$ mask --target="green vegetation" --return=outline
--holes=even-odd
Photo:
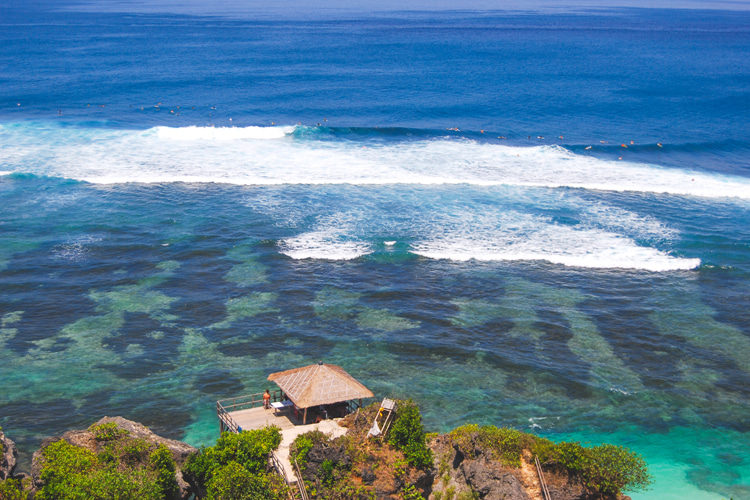
[[[202,448],[199,454],[190,456],[183,467],[183,471],[193,482],[206,491],[206,498],[215,500],[246,499],[272,500],[285,498],[286,494],[286,486],[279,476],[268,471],[268,456],[282,441],[279,427],[272,426],[257,430],[243,431],[238,434],[224,432],[214,447]]]
[[[24,486],[21,480],[9,479],[11,478],[0,481],[0,500],[26,500],[27,494],[24,490]]]
[[[475,458],[478,449],[491,450],[493,459],[499,461],[503,466],[517,468],[521,466],[521,456],[523,449],[529,449],[536,438],[532,435],[508,428],[498,428],[494,426],[484,426],[480,427],[475,424],[469,424],[456,428],[448,434],[458,446],[462,453],[469,458]]]
[[[311,484],[305,484],[310,494],[317,498],[347,499],[352,497],[363,498],[369,495],[362,486],[351,483],[350,478],[352,457],[360,456],[357,447],[349,436],[343,436],[331,441],[328,435],[318,430],[314,430],[297,436],[290,447],[290,461],[296,461],[305,478]],[[322,459],[313,470],[309,470],[308,455],[312,449],[317,447],[322,450],[334,450],[329,458]]]
[[[427,447],[426,442],[424,429],[422,424],[421,415],[418,406],[411,400],[398,402],[396,417],[390,429],[388,442],[397,449],[403,452],[406,458],[411,465],[418,468],[428,468],[433,466],[433,458],[431,450]]]
[[[408,483],[403,489],[403,496],[404,500],[422,500],[424,498],[419,490],[414,486]]]
[[[163,493],[166,498],[171,498],[178,492],[178,486],[175,479],[176,465],[174,461],[170,450],[161,443],[156,449],[152,451],[149,457],[149,461],[151,465],[156,472],[156,484]]]
[[[499,461],[503,466],[517,468],[521,466],[521,455],[525,449],[538,457],[542,463],[561,466],[571,473],[580,476],[586,486],[604,495],[616,496],[624,490],[641,490],[646,488],[651,482],[646,463],[640,456],[624,447],[607,444],[590,448],[584,448],[578,443],[563,442],[556,444],[549,440],[508,428],[499,428],[492,426],[479,426],[471,424],[458,427],[448,434],[462,453],[469,458],[476,457],[478,450],[491,450],[493,459]]]
[[[94,434],[96,440],[102,442],[113,441],[129,435],[128,431],[117,426],[116,422],[111,422],[103,424],[95,425],[90,426],[88,430]]]
[[[452,486],[448,487],[446,491],[445,490],[446,496],[446,500],[453,500],[455,496],[455,486],[451,485]]]
[[[325,433],[315,430],[298,435],[290,446],[290,459],[293,463],[295,459],[301,471],[306,469],[307,463],[307,456],[309,452],[315,444],[328,441],[328,437]]]
[[[537,453],[540,459],[548,463],[558,463],[570,471],[580,475],[585,485],[605,495],[618,495],[624,490],[645,490],[652,481],[647,469],[647,465],[643,458],[625,447],[608,444],[587,448],[582,447],[579,443],[562,442],[556,445],[545,439],[537,438],[539,443],[536,447]]]
[[[268,474],[253,474],[245,467],[237,462],[231,461],[223,467],[217,469],[209,482],[206,499],[211,500],[270,500],[283,498],[281,484]]]
[[[462,482],[454,465],[463,459],[490,458],[506,468],[519,468],[530,454],[538,457],[547,471],[579,478],[591,495],[606,498],[617,497],[622,491],[645,489],[651,482],[644,459],[626,448],[607,444],[587,448],[576,442],[558,443],[513,429],[490,426],[464,425],[445,435],[425,434],[419,409],[413,401],[397,401],[396,415],[387,435],[373,439],[367,435],[373,421],[381,417],[377,403],[347,417],[341,424],[349,428],[348,434],[334,439],[318,430],[299,435],[290,446],[290,459],[298,463],[310,497],[316,500],[366,500],[385,495],[406,500],[420,500],[431,483],[434,500],[473,500],[477,498],[476,484]],[[76,435],[76,440],[87,444],[78,447],[65,440],[54,441],[41,451],[40,477],[44,484],[36,493],[36,500],[132,499],[171,500],[178,496],[177,469],[170,448],[137,437],[112,422],[89,427],[89,435]],[[181,470],[197,497],[206,500],[281,500],[286,498],[289,490],[283,479],[268,466],[269,455],[281,442],[281,430],[276,426],[236,434],[224,432],[214,445],[188,457]],[[32,494],[30,481],[9,480],[0,481],[0,500],[25,500]],[[428,440],[437,455],[437,465],[428,444]],[[435,467],[435,475],[428,470]]]
[[[175,476],[175,464],[168,449],[140,439],[122,438],[126,435],[120,433],[121,439],[111,438],[99,453],[85,448],[73,445],[63,440],[52,443],[42,451],[42,467],[40,475],[45,484],[36,494],[37,500],[98,499],[123,499],[138,498],[148,500],[172,498],[177,488]]]

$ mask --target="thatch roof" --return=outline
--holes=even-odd
[[[306,408],[325,404],[329,404],[374,396],[372,392],[355,379],[339,366],[321,363],[276,373],[269,375],[268,380],[276,383],[297,407]]]

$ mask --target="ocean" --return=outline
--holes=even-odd
[[[129,4],[44,3],[0,2],[0,426],[19,446],[23,469],[43,439],[115,414],[139,421],[161,434],[200,446],[218,438],[215,400],[265,390],[267,374],[321,361],[342,366],[380,397],[411,398],[421,406],[427,430],[442,432],[468,422],[518,428],[556,440],[619,444],[644,455],[656,480],[649,491],[630,493],[634,499],[750,499],[750,12],[743,11],[573,7],[519,11],[403,11],[311,10],[282,16],[239,9],[220,13]]]

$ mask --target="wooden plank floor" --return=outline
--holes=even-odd
[[[269,425],[275,425],[279,427],[283,430],[294,428],[298,424],[294,418],[293,412],[287,411],[275,416],[273,408],[267,410],[262,407],[259,407],[231,412],[229,414],[242,430],[248,430],[259,429]]]

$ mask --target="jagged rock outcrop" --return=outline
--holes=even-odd
[[[2,451],[0,454],[0,480],[3,480],[14,477],[14,472],[17,462],[18,452],[14,442],[5,436],[2,430],[0,430],[0,447]]]
[[[459,467],[458,471],[463,477],[467,485],[484,500],[500,500],[504,499],[523,500],[530,500],[524,488],[513,472],[502,469],[499,464],[482,458],[477,460],[464,460]]]
[[[331,446],[326,443],[322,443],[312,447],[307,456],[308,461],[304,475],[308,480],[313,479],[318,476],[319,470],[322,464],[327,461],[337,465],[339,467],[347,468],[351,466],[351,459],[343,445]]]
[[[159,436],[140,423],[128,420],[122,417],[105,417],[93,424],[98,425],[113,423],[129,433],[129,438],[142,439],[157,445],[162,444],[170,450],[177,467],[176,478],[179,490],[174,499],[187,500],[195,493],[189,483],[184,479],[180,468],[190,455],[199,452],[196,448],[185,443]],[[40,477],[43,452],[46,447],[57,441],[64,440],[73,445],[85,448],[95,452],[101,451],[102,444],[95,439],[95,435],[87,430],[73,430],[65,433],[61,436],[45,439],[42,443],[40,449],[33,454],[31,474],[34,488],[39,490],[44,484]]]
[[[431,493],[439,493],[441,497],[450,496],[449,491],[459,494],[463,492],[475,492],[481,500],[531,500],[519,478],[518,471],[502,467],[500,463],[492,459],[489,453],[477,446],[472,451],[471,457],[467,457],[452,441],[448,435],[442,435],[433,440],[430,445],[435,457],[434,482],[429,490],[430,498],[436,497]]]
[[[115,417],[104,417],[94,424],[99,425],[113,422],[120,428],[129,432],[131,437],[133,437],[147,440],[156,444],[163,444],[171,451],[174,459],[178,467],[183,465],[185,461],[189,456],[198,452],[196,448],[188,444],[183,442],[162,437],[157,435],[143,425],[137,422],[131,421],[119,416]]]
[[[430,441],[430,447],[436,457],[433,472],[435,479],[431,487],[425,490],[425,496],[430,499],[437,498],[434,493],[443,498],[471,491],[483,500],[529,500],[542,497],[532,457],[528,451],[523,455],[524,465],[521,469],[504,467],[492,457],[492,452],[483,448],[479,442],[473,439],[463,443],[467,456],[458,444],[451,439],[450,435],[441,435]],[[598,492],[588,490],[579,476],[572,474],[562,467],[552,464],[542,464],[542,469],[551,497],[557,500],[602,500]],[[615,500],[630,500],[630,496],[620,495]]]
[[[554,467],[548,467],[544,466],[542,468],[549,491],[553,498],[563,500],[588,500],[590,496],[587,489],[579,477],[569,475],[566,472]]]

